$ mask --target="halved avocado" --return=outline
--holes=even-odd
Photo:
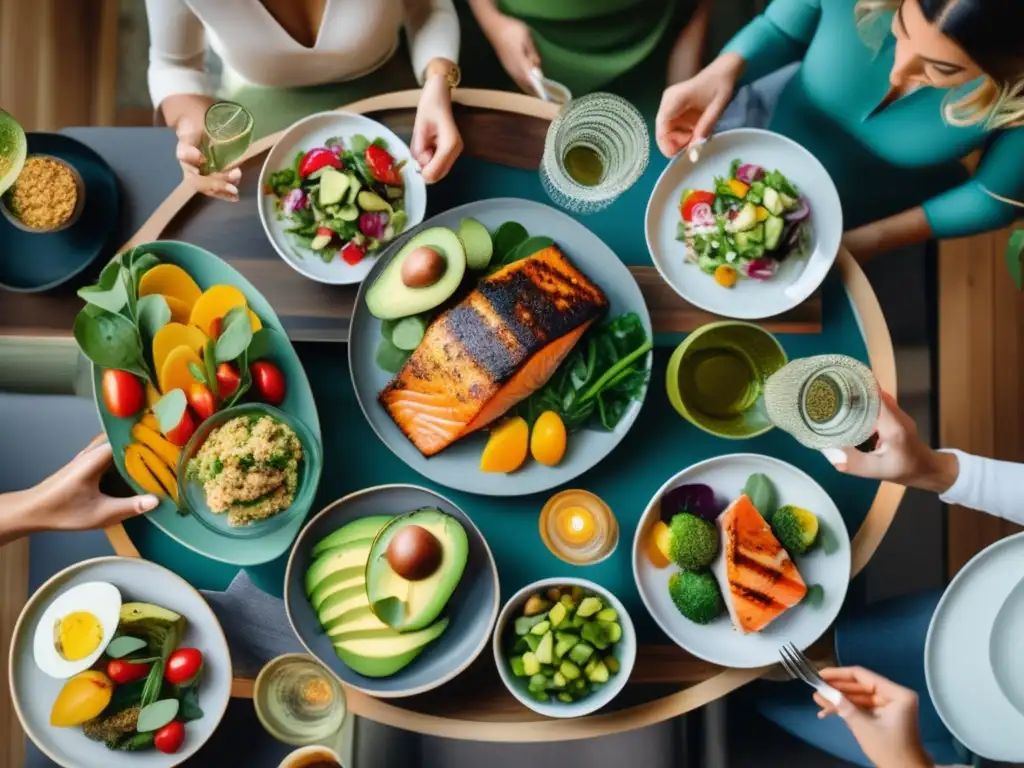
[[[396,518],[379,533],[372,546],[366,570],[366,589],[371,608],[382,621],[399,632],[411,632],[422,629],[433,623],[441,613],[457,587],[465,569],[469,550],[468,539],[464,528],[455,518],[437,509],[427,508]],[[411,525],[419,526],[434,536],[442,548],[440,561],[433,573],[422,579],[411,581],[400,576],[392,569],[388,559],[388,548],[395,535],[403,528]]]
[[[318,617],[321,625],[328,629],[332,626],[334,621],[342,618],[348,612],[367,604],[365,585],[357,584],[334,593],[325,600],[318,610]]]
[[[466,218],[461,221],[458,234],[464,245],[466,253],[468,268],[475,270],[485,269],[490,263],[494,250],[491,234],[481,222],[472,218]]]
[[[383,630],[390,629],[370,610],[368,601],[358,607],[350,610],[338,617],[326,631],[333,641],[343,639],[350,636],[354,633],[369,630]]]
[[[323,538],[313,547],[311,555],[315,558],[327,550],[357,539],[368,538],[374,538],[385,525],[394,518],[390,515],[373,515],[354,520]]]
[[[359,585],[365,586],[365,565],[357,568],[347,568],[333,573],[320,582],[309,598],[314,610],[318,611],[328,597],[342,590]]]
[[[0,196],[4,193],[16,180],[23,166],[27,152],[27,142],[23,127],[9,114],[0,109]]]
[[[305,581],[306,594],[311,595],[319,584],[333,573],[346,569],[358,567],[365,564],[369,551],[374,539],[367,536],[362,538],[349,541],[339,546],[328,549],[318,556],[306,572]]]
[[[451,297],[461,284],[467,265],[465,247],[456,233],[445,227],[432,227],[422,231],[410,239],[392,259],[366,292],[366,305],[371,314],[382,320],[394,319],[422,313],[435,308]],[[410,287],[403,282],[401,274],[403,262],[412,251],[421,247],[428,247],[439,253],[445,261],[445,268],[441,278],[431,285],[423,287]]]
[[[406,633],[400,633],[393,630],[370,630],[354,633],[349,637],[333,641],[335,650],[341,660],[354,671],[367,677],[384,677],[395,673],[406,666],[431,642],[437,639],[447,629],[448,619],[443,619],[426,628]]]

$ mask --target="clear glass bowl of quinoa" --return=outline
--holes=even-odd
[[[68,228],[78,220],[84,207],[86,192],[84,181],[79,173],[72,165],[61,159],[51,155],[36,153],[28,156],[15,182],[0,198],[0,210],[13,225],[26,232],[39,233],[54,233]]]
[[[312,505],[318,485],[322,464],[321,444],[303,423],[280,410],[261,403],[247,403],[218,412],[203,422],[183,450],[178,465],[179,504],[183,514],[190,514],[217,533],[238,538],[261,536],[279,528],[295,516],[305,516]]]

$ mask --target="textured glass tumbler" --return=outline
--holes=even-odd
[[[548,130],[540,171],[542,185],[553,202],[560,207],[574,213],[587,214],[604,209],[638,180],[648,164],[650,151],[649,134],[643,116],[633,105],[619,96],[603,93],[594,93],[576,99],[565,105]],[[575,150],[599,158],[602,171],[594,184],[582,184],[571,176],[566,165],[566,157]]]

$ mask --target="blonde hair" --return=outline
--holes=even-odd
[[[1012,82],[1001,83],[986,75],[979,84],[965,92],[961,89],[952,90],[943,101],[942,112],[945,121],[951,126],[964,127],[985,123],[986,128],[995,129],[1010,127],[1024,124],[1024,77]],[[902,0],[857,0],[854,13],[858,31],[865,43],[874,49],[879,51],[891,23],[890,15],[896,12]]]

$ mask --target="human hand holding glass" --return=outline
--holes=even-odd
[[[744,66],[743,59],[732,53],[722,55],[692,78],[668,87],[664,92],[656,119],[656,142],[665,156],[672,157],[680,151],[709,137],[717,121],[733,96],[737,82]]]
[[[839,715],[846,723],[867,757],[880,768],[934,768],[934,763],[922,745],[918,721],[918,694],[871,671],[858,667],[827,668],[820,671],[822,678],[844,695],[838,706],[831,704],[818,693],[814,693],[814,700],[821,708],[818,717],[822,719],[833,714]]]

